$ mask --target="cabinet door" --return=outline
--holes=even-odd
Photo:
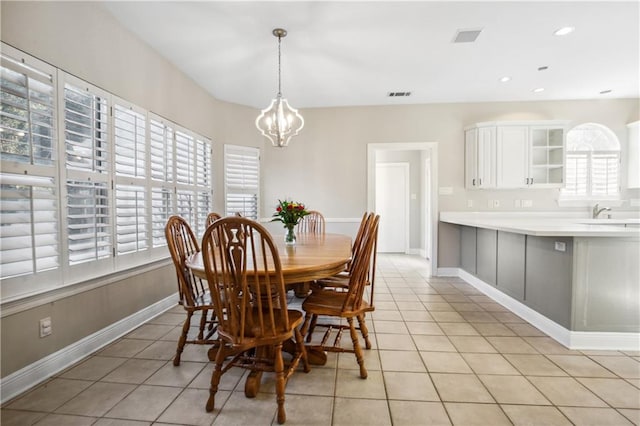
[[[525,244],[527,236],[520,234],[505,232],[498,232],[497,243],[497,274],[496,281],[498,289],[518,300],[522,302],[525,297]]]
[[[476,272],[478,277],[485,282],[494,286],[496,285],[497,265],[497,231],[478,227],[476,235]]]
[[[466,131],[465,132],[465,187],[469,189],[474,189],[478,188],[477,184],[477,145],[478,129],[471,129]]]
[[[465,271],[475,275],[476,273],[476,252],[477,248],[476,241],[476,237],[477,227],[461,226],[461,266]]]
[[[487,127],[485,128],[479,128],[477,142],[478,140],[477,155],[477,175],[479,186],[482,188],[494,188],[496,184],[496,169],[495,165],[496,151],[496,127]]]
[[[529,182],[529,128],[526,126],[502,126],[497,128],[497,187],[502,188],[522,188],[527,186]]]

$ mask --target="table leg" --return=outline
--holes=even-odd
[[[312,365],[325,365],[327,361],[327,355],[325,351],[318,349],[307,347],[306,352],[307,350],[307,356],[308,362]]]
[[[254,398],[259,392],[262,374],[262,371],[251,371],[247,377],[245,384],[245,396],[248,398]]]
[[[308,296],[310,289],[310,282],[306,281],[308,282],[298,283],[296,284],[294,289],[294,293],[296,297],[301,298],[305,298]]]

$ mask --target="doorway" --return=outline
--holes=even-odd
[[[408,253],[409,245],[409,163],[376,163],[376,174],[375,212],[380,215],[380,219],[378,239],[378,251],[389,253]]]
[[[369,211],[376,211],[377,175],[377,166],[380,158],[398,157],[400,153],[393,153],[393,151],[412,151],[420,157],[419,165],[415,169],[420,177],[420,184],[423,190],[416,190],[410,189],[409,198],[410,202],[411,222],[408,252],[429,260],[431,273],[433,276],[437,276],[437,243],[438,199],[437,195],[438,181],[438,144],[434,142],[420,142],[402,143],[372,143],[367,146],[367,167],[368,171],[367,204]],[[414,171],[410,171],[412,182],[414,178]],[[416,212],[416,204],[420,205]],[[416,234],[419,238],[416,243]],[[417,201],[416,196],[420,197]]]

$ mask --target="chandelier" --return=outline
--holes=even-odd
[[[304,120],[297,110],[289,106],[287,100],[282,97],[281,88],[281,39],[287,35],[287,31],[280,28],[276,28],[272,32],[278,39],[278,91],[276,97],[266,109],[262,110],[260,115],[256,118],[256,125],[261,134],[270,140],[273,146],[278,147],[283,147],[287,146],[291,137],[297,135],[304,125]]]

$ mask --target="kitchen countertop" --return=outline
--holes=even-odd
[[[461,212],[440,212],[440,221],[455,224],[536,236],[579,237],[640,237],[640,219],[636,218],[624,219],[593,219],[582,217],[572,217],[554,216],[550,213],[533,213],[529,215],[521,213]]]

